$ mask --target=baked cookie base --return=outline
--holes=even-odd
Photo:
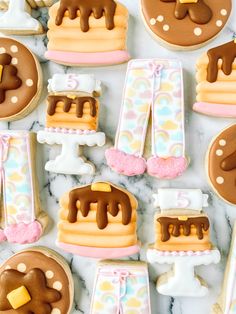
[[[205,296],[208,292],[207,286],[202,279],[197,277],[194,272],[194,267],[202,265],[217,264],[220,260],[220,252],[215,247],[214,249],[201,252],[195,252],[191,251],[185,252],[164,252],[151,248],[149,248],[147,252],[147,258],[150,263],[166,264],[173,265],[173,270],[160,276],[157,283],[157,290],[160,294],[167,295],[175,297],[200,297]]]
[[[73,254],[82,256],[86,257],[102,259],[109,258],[107,259],[120,258],[130,256],[135,254],[139,252],[140,250],[140,243],[137,243],[136,245],[128,247],[120,248],[104,248],[88,247],[76,245],[68,244],[60,242],[57,242],[57,246],[65,251]]]
[[[120,50],[108,52],[90,53],[69,52],[50,50],[49,50],[45,53],[45,57],[49,60],[53,61],[57,63],[65,65],[82,66],[87,65],[87,66],[106,65],[122,64],[130,60],[130,56],[128,52],[124,50]]]
[[[218,104],[203,102],[198,102],[194,104],[193,109],[196,112],[211,116],[220,117],[231,118],[235,118],[236,116],[236,104],[234,105],[230,104]]]

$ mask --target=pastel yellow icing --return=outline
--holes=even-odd
[[[91,190],[94,191],[107,192],[111,192],[111,186],[109,184],[105,183],[95,183],[91,185]]]
[[[9,302],[13,309],[17,309],[21,307],[31,301],[31,297],[28,291],[25,286],[22,286],[10,292],[7,296],[7,298]]]

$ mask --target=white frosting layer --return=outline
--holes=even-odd
[[[85,92],[91,94],[95,92],[98,94],[101,94],[101,81],[95,79],[95,76],[90,74],[55,74],[48,82],[48,92],[50,93],[63,92]]]
[[[0,18],[0,30],[12,30],[10,31],[19,30],[28,30],[35,31],[39,30],[41,26],[39,22],[35,19],[28,13],[26,11],[26,1],[24,0],[10,0],[8,9]]]
[[[208,195],[203,194],[201,190],[199,189],[159,189],[157,194],[153,194],[154,200],[154,206],[160,208],[162,212],[163,211],[173,209],[184,209],[200,211],[202,210],[202,207],[207,207],[208,205]]]

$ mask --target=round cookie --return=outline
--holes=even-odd
[[[56,253],[46,248],[38,247],[40,248],[31,248],[28,250],[22,251],[14,255],[5,262],[0,268],[0,284],[1,288],[0,299],[0,314],[26,314],[30,313],[39,314],[70,314],[73,299],[74,289],[72,275],[66,262]]]
[[[144,22],[147,28],[156,39],[163,43],[168,44],[169,48],[176,49],[187,50],[196,49],[205,44],[216,37],[219,32],[223,29],[230,15],[232,7],[231,0],[161,0],[141,0],[141,9]]]
[[[236,185],[236,143],[235,139],[236,135],[236,123],[221,132],[212,142],[207,153],[206,162],[208,178],[210,183],[214,190],[222,199],[231,204],[236,205],[236,195],[235,191]]]
[[[36,106],[40,97],[42,88],[42,74],[40,65],[36,58],[29,49],[19,42],[13,39],[2,37],[0,39],[0,120],[14,121],[22,118],[29,114]]]

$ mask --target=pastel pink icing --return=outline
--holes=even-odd
[[[208,115],[222,117],[227,117],[232,118],[236,117],[236,104],[234,105],[220,104],[208,103],[202,102],[198,102],[194,104],[193,109],[194,111]]]
[[[107,65],[118,64],[126,62],[130,60],[130,56],[128,52],[124,50],[120,50],[107,52],[85,53],[72,52],[56,51],[50,50],[45,53],[45,57],[49,60],[60,63],[64,64],[85,65]]]
[[[57,242],[57,246],[67,252],[69,252],[73,254],[92,258],[105,259],[109,258],[110,259],[116,258],[120,258],[133,255],[139,252],[140,250],[140,245],[138,244],[133,246],[121,248],[104,248],[88,247],[76,245],[68,244],[60,242]]]
[[[6,235],[5,235],[3,230],[0,230],[0,243],[5,241],[6,239]]]
[[[105,154],[107,162],[108,165],[115,171],[120,174],[123,174],[127,176],[141,175],[142,174],[146,171],[146,161],[144,158],[131,155],[125,153],[121,151],[114,148],[113,148],[106,150]]]
[[[9,225],[9,226],[5,228],[4,232],[9,242],[12,243],[24,244],[31,243],[38,241],[40,237],[42,234],[42,227],[40,223],[36,221],[33,222],[29,224],[22,223]]]
[[[188,163],[185,157],[177,157],[179,158],[174,157],[170,157],[166,159],[161,158],[157,157],[151,157],[147,162],[147,171],[149,175],[157,177],[163,179],[172,179],[177,177],[181,175],[186,169],[188,165]]]

